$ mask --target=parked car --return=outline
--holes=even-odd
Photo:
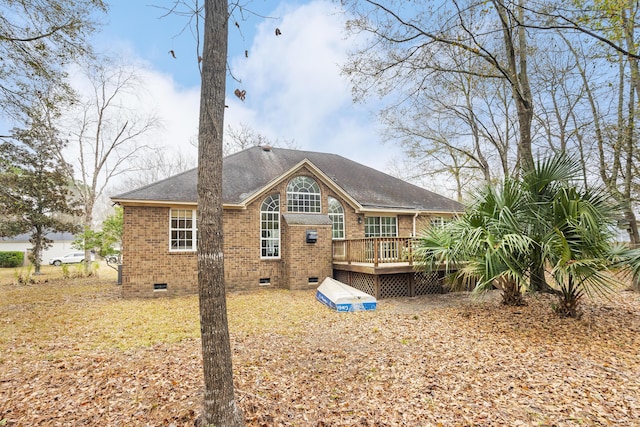
[[[85,260],[83,252],[76,252],[67,254],[62,257],[51,258],[49,261],[49,265],[59,266],[62,264],[81,263]]]

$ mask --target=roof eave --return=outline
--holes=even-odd
[[[365,206],[358,210],[357,213],[374,213],[378,214],[382,213],[405,214],[431,214],[429,215],[437,214],[456,215],[462,211],[455,211],[424,209],[403,208],[389,207],[367,207]]]

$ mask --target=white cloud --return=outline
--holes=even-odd
[[[375,119],[366,106],[352,103],[350,86],[346,78],[340,74],[340,67],[346,60],[349,41],[344,38],[344,15],[336,4],[325,1],[315,1],[298,7],[283,6],[269,15],[282,17],[279,21],[267,20],[259,26],[253,44],[249,49],[248,57],[232,58],[231,65],[234,75],[242,80],[242,84],[229,80],[230,89],[240,88],[247,91],[246,100],[243,104],[239,99],[229,99],[226,124],[234,126],[245,123],[271,139],[294,140],[301,149],[335,153],[384,171],[394,147],[381,144]],[[274,32],[277,26],[283,34],[277,37]]]
[[[245,103],[232,95],[228,95],[224,127],[245,124],[273,140],[293,140],[299,149],[335,153],[381,170],[387,169],[389,161],[396,153],[395,146],[381,144],[376,120],[366,105],[352,103],[350,87],[345,77],[340,74],[340,65],[346,61],[349,43],[344,37],[344,16],[338,4],[320,0],[301,5],[280,4],[278,9],[267,14],[279,19],[266,19],[257,27],[253,41],[249,40],[248,55],[230,58],[232,73],[243,81],[241,85],[231,78],[227,80],[227,93],[231,94],[236,87],[247,91]],[[198,150],[191,145],[197,134],[200,87],[187,88],[177,83],[181,78],[158,71],[159,67],[141,59],[141,54],[134,51],[134,44],[116,36],[110,41],[110,47],[133,63],[144,85],[133,107],[142,115],[146,112],[154,112],[163,122],[162,129],[147,136],[153,145],[167,147],[168,152],[179,151],[195,158]],[[179,62],[164,54],[164,60],[175,66]],[[282,35],[275,36],[275,27],[281,29]],[[192,66],[182,72],[194,72]],[[237,36],[231,28],[230,37]]]
[[[161,119],[162,129],[154,135],[157,144],[166,148],[171,151],[181,152],[196,155],[198,150],[191,143],[197,141],[200,88],[180,88],[170,76],[159,73],[149,68],[140,68],[138,72],[144,82],[145,87],[149,94],[148,99],[156,115]]]
[[[126,114],[120,121],[129,120],[129,127],[138,127],[152,116],[158,118],[158,127],[136,138],[135,144],[165,149],[169,155],[180,153],[195,160],[198,148],[191,143],[197,139],[199,100],[200,93],[199,88],[181,88],[170,75],[158,72],[150,63],[137,59],[130,52],[119,63],[135,76],[134,87],[120,91],[115,102],[122,105],[125,109],[120,112],[112,108],[109,113],[115,120],[114,114]],[[93,89],[89,81],[82,71],[76,68],[70,70],[71,84],[84,100],[90,99]],[[79,115],[83,111],[69,112],[73,115]],[[73,126],[73,116],[67,123]],[[73,149],[73,140],[69,148]],[[89,114],[96,114],[92,109]],[[115,68],[122,66],[113,64]]]

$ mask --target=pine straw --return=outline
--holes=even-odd
[[[620,292],[610,300],[585,301],[583,318],[577,321],[554,316],[548,296],[527,296],[528,306],[513,308],[501,306],[497,294],[479,301],[462,294],[381,301],[376,312],[336,313],[315,301],[313,292],[266,291],[228,296],[228,304],[237,399],[249,426],[394,426],[637,425],[640,411],[640,294]],[[196,297],[127,301],[119,299],[117,286],[103,282],[75,281],[24,286],[0,285],[3,298],[0,304],[0,425],[35,426],[39,425],[168,426],[193,425],[199,413],[203,388]]]

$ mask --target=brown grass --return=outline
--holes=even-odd
[[[315,301],[313,291],[270,290],[227,296],[236,388],[239,403],[250,426],[283,426],[510,425],[636,425],[640,415],[640,294],[620,292],[608,300],[586,301],[582,320],[561,319],[553,314],[548,296],[529,296],[525,307],[512,308],[500,306],[497,294],[478,300],[462,294],[381,301],[376,312],[336,313]],[[57,269],[47,266],[35,285],[12,285],[12,272],[0,271],[0,420],[0,425],[192,425],[200,410],[202,390],[197,297],[144,300],[121,300],[114,274],[101,267],[99,278],[60,280]]]

